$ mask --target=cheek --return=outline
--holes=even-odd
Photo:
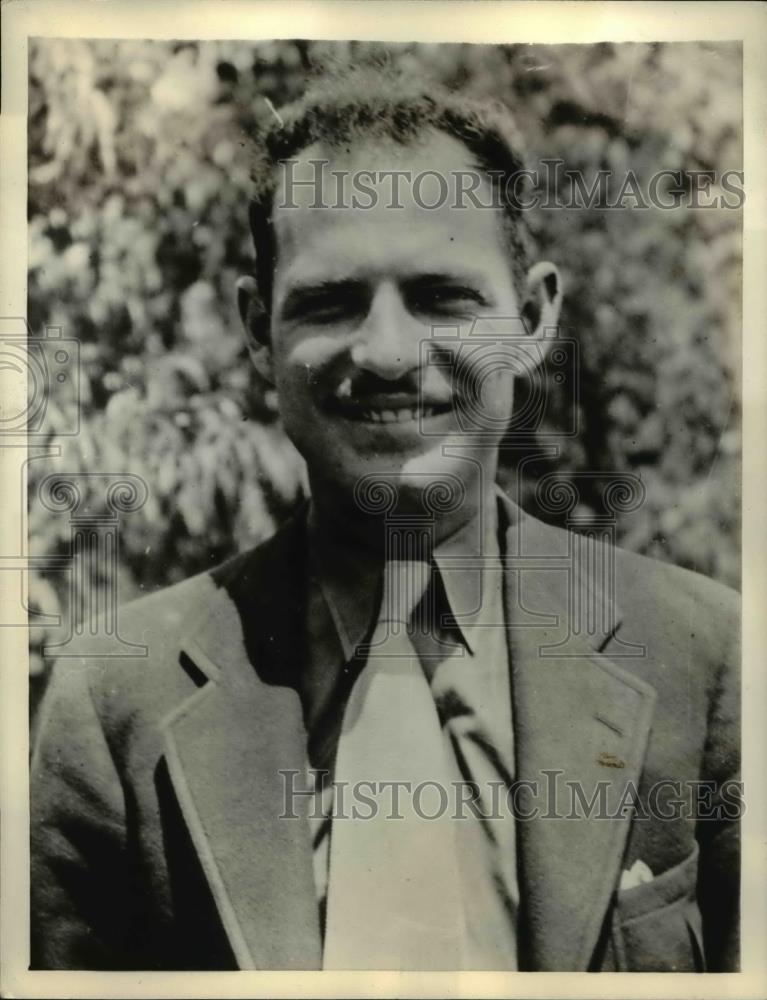
[[[312,395],[319,388],[326,388],[330,386],[333,372],[337,365],[339,357],[345,348],[344,340],[336,331],[326,330],[321,332],[294,330],[287,336],[281,335],[274,353],[273,361],[275,381],[279,390],[282,385],[286,392]]]
[[[275,383],[279,394],[292,397],[300,397],[308,393],[311,383],[311,374],[313,367],[311,353],[306,351],[302,342],[293,337],[287,344],[282,337],[277,343],[273,357],[273,364]]]
[[[289,365],[282,361],[275,361],[274,372],[274,379],[279,412],[286,430],[291,438],[302,425],[310,422],[308,414],[311,404],[311,396],[307,369],[299,365]]]
[[[510,414],[513,401],[514,374],[509,368],[500,366],[483,371],[479,376],[476,387],[478,394],[477,402],[481,411],[493,417],[504,417]]]

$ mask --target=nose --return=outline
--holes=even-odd
[[[396,380],[419,366],[420,341],[423,335],[422,327],[407,310],[398,289],[393,283],[385,282],[380,285],[376,291],[364,322],[358,329],[351,350],[351,358],[356,367],[370,372],[383,379]]]

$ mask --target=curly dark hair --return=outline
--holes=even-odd
[[[514,188],[516,197],[508,197],[514,177],[524,180],[525,156],[524,147],[509,109],[498,102],[480,101],[427,80],[413,79],[388,67],[364,67],[345,72],[334,71],[311,83],[302,98],[274,112],[254,143],[251,176],[255,191],[250,207],[250,223],[256,251],[256,278],[265,311],[270,312],[276,249],[272,220],[273,203],[278,181],[277,164],[292,159],[314,143],[321,143],[330,149],[350,146],[357,142],[379,139],[406,146],[422,142],[434,131],[441,131],[465,144],[479,169],[486,172],[494,191],[493,203],[502,211],[511,272],[517,294],[521,296],[530,260],[529,234],[519,207],[519,184]]]

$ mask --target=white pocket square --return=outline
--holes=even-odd
[[[652,872],[648,866],[641,860],[637,860],[631,868],[622,872],[619,887],[619,891],[624,891],[648,882],[652,881],[654,877]]]

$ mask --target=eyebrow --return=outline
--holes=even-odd
[[[479,291],[484,291],[486,287],[486,279],[482,272],[464,271],[450,271],[448,272],[425,272],[405,279],[402,283],[405,288],[415,287],[425,285],[461,285],[472,286]]]
[[[449,284],[456,283],[476,284],[481,285],[485,281],[483,273],[478,271],[447,271],[443,272],[426,272],[417,274],[410,278],[405,279],[404,284],[419,283]]]

